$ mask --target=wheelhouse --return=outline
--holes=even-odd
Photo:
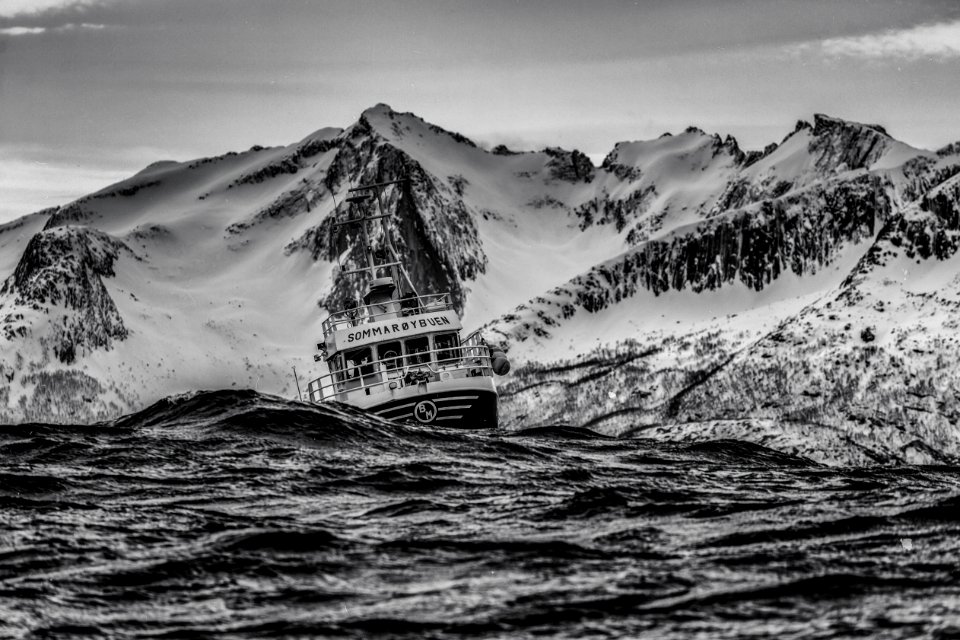
[[[333,399],[345,401],[359,395],[367,396],[431,382],[462,378],[493,375],[490,351],[477,332],[461,340],[460,333],[461,325],[446,294],[420,297],[412,305],[409,299],[369,304],[332,315],[324,323],[325,343],[317,346],[326,351],[329,374],[312,382],[308,388],[310,399],[316,402]]]

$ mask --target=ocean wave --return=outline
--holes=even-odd
[[[784,528],[762,529],[738,532],[711,540],[703,545],[709,547],[731,547],[761,544],[772,544],[784,542],[826,538],[828,537],[857,535],[891,525],[887,517],[866,515],[868,516],[854,516],[833,520],[828,520],[804,526],[798,526],[794,523]]]
[[[123,417],[108,424],[116,429],[188,429],[214,437],[244,436],[271,439],[304,446],[332,446],[344,448],[350,445],[395,446],[417,442],[450,440],[454,434],[391,422],[354,407],[337,403],[316,404],[299,402],[248,390],[222,390],[197,392],[165,398],[140,412]]]
[[[960,469],[951,466],[834,468],[743,441],[662,442],[646,437],[611,437],[560,425],[512,432],[462,431],[390,423],[350,407],[310,405],[247,391],[222,391],[173,396],[133,416],[95,425],[14,425],[0,429],[0,637],[258,637],[323,636],[416,638],[503,637],[805,637],[815,614],[820,637],[847,637],[852,633],[900,638],[931,636],[960,615],[956,597]]]
[[[723,439],[697,442],[681,446],[682,451],[699,455],[712,460],[724,462],[745,462],[754,465],[776,467],[811,467],[821,465],[807,458],[775,450],[756,443],[738,440]]]
[[[523,437],[544,439],[575,440],[616,440],[614,436],[602,434],[587,428],[567,425],[551,425],[547,426],[543,426],[524,428],[511,431],[508,435],[512,437]]]

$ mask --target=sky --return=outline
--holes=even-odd
[[[960,0],[393,0],[0,0],[0,223],[46,207],[60,205],[119,180],[160,159],[187,160],[262,145],[288,145],[325,126],[350,126],[366,108],[382,102],[485,144],[530,150],[562,145],[601,159],[617,141],[647,139],[695,125],[711,133],[732,134],[744,148],[759,148],[783,138],[799,119],[810,120],[815,112],[884,126],[895,138],[931,150],[960,139]]]

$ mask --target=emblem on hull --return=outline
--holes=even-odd
[[[429,400],[425,400],[418,403],[415,407],[414,412],[414,416],[419,422],[427,424],[433,422],[437,416],[438,410],[435,404]]]

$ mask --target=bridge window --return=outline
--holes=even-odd
[[[345,361],[345,372],[347,378],[355,378],[372,374],[373,372],[373,367],[371,359],[371,353],[369,348],[364,348],[344,353]]]
[[[429,347],[428,337],[424,337],[412,338],[405,341],[406,353],[407,354],[406,361],[407,366],[422,364],[430,362]]]
[[[446,334],[437,334],[434,338],[435,348],[438,352],[437,356],[440,363],[445,364],[450,364],[459,357],[459,351],[457,348],[459,345],[459,337],[457,333],[448,333]]]
[[[401,364],[401,343],[398,341],[381,344],[377,347],[378,353],[378,359],[382,361],[382,366],[387,370],[394,370],[400,368]]]

